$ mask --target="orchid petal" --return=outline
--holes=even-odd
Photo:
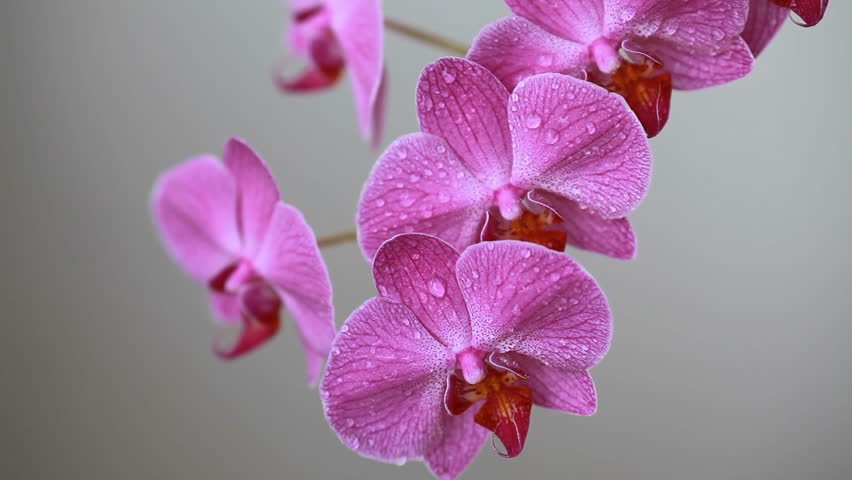
[[[549,33],[530,21],[519,17],[502,18],[485,27],[475,39],[468,54],[469,59],[485,67],[501,80],[506,87],[511,90],[522,80],[535,74],[549,72],[559,72],[578,76],[582,75],[589,60],[588,49],[583,45]]]
[[[230,293],[211,291],[209,299],[211,311],[216,315],[217,320],[226,325],[238,325],[242,318],[239,295]]]
[[[594,383],[590,374],[584,370],[578,371],[550,366],[528,356],[512,353],[500,355],[500,357],[509,357],[511,362],[525,373],[527,385],[533,390],[533,401],[537,405],[578,415],[593,415],[597,408],[597,397]]]
[[[483,67],[467,60],[456,58],[443,58],[427,67],[421,75],[417,91],[418,112],[422,131],[444,138],[475,177],[493,190],[507,183],[511,172],[512,156],[511,138],[506,117],[506,108],[509,94],[497,78]]]
[[[472,408],[459,415],[446,415],[442,416],[443,424],[443,437],[439,444],[425,456],[424,461],[435,476],[442,480],[453,480],[460,475],[473,460],[481,449],[488,437],[490,431],[474,423],[474,417],[477,412],[477,408]]]
[[[822,19],[829,4],[829,0],[793,0],[790,9],[801,18],[802,22],[796,22],[800,25],[806,27],[810,27],[819,23]]]
[[[608,12],[620,12],[607,25],[607,37],[612,38],[622,38],[628,36],[637,40],[651,37],[677,44],[698,54],[714,54],[727,49],[729,45],[743,30],[748,10],[748,0],[606,0]]]
[[[432,335],[453,351],[458,351],[470,342],[470,321],[463,297],[455,276],[455,268],[459,253],[446,242],[430,235],[418,234],[409,234],[396,237],[384,243],[377,253],[373,265],[373,275],[381,297],[398,301],[407,306]]]
[[[275,287],[298,326],[306,352],[321,356],[328,353],[335,331],[331,284],[328,272],[322,258],[313,233],[300,212],[294,207],[278,202],[270,221],[265,241],[253,262],[258,274]],[[309,382],[315,382],[316,369],[308,357]]]
[[[564,221],[559,227],[568,233],[568,243],[575,247],[599,253],[627,261],[636,257],[636,239],[635,234],[627,218],[613,219],[605,219],[581,209],[576,202],[547,192],[539,191],[532,191],[529,196],[531,200],[542,204],[555,211]]]
[[[741,36],[749,46],[754,56],[757,57],[766,47],[775,36],[786,21],[789,15],[789,8],[778,5],[769,0],[751,0],[746,24]]]
[[[379,140],[385,90],[383,86],[384,75],[383,56],[384,33],[382,9],[380,0],[326,0],[330,16],[331,28],[335,33],[350,73],[359,123],[363,137],[374,143]]]
[[[454,360],[449,350],[433,337],[406,306],[384,298],[372,298],[357,309],[345,323],[333,346],[326,373],[320,388],[328,421],[347,447],[363,455],[380,460],[397,463],[421,458],[434,449],[442,439],[442,417],[447,416],[443,406],[443,390]]]
[[[575,42],[586,44],[590,43],[602,35],[605,19],[604,1],[600,0],[506,0],[508,7],[517,15],[528,19],[541,26],[549,32]]]
[[[232,138],[226,143],[223,159],[228,169],[236,180],[237,188],[237,204],[239,209],[238,218],[243,240],[243,254],[250,257],[257,251],[263,241],[269,221],[273,214],[276,203],[280,201],[280,195],[274,179],[267,165],[251,147],[242,140],[237,138]]]
[[[673,87],[682,90],[693,90],[727,83],[743,77],[752,71],[754,59],[745,41],[738,37],[729,48],[714,54],[704,55],[698,54],[671,42],[651,40],[636,44],[643,50],[652,51],[665,67],[665,71],[671,74]]]
[[[457,273],[470,313],[474,348],[483,351],[518,352],[555,367],[582,370],[590,368],[602,358],[609,346],[612,320],[605,296],[591,275],[567,255],[549,250],[537,245],[514,241],[500,241],[474,245],[463,252],[457,263]]]
[[[623,98],[594,85],[568,76],[556,74],[543,74],[532,77],[518,86],[513,93],[509,117],[514,140],[515,160],[512,183],[521,188],[546,190],[572,200],[604,218],[621,218],[636,208],[647,192],[651,175],[651,154],[646,135],[640,123],[627,107]]]
[[[178,264],[191,276],[200,283],[206,283],[228,265],[238,253],[240,248],[239,230],[236,221],[236,186],[232,177],[220,162],[213,156],[202,156],[189,159],[162,174],[155,185],[152,195],[152,207],[154,219],[166,248]]]
[[[360,200],[357,220],[360,243],[366,257],[372,258],[381,243],[399,233],[414,231],[434,234],[460,249],[477,242],[485,212],[490,204],[492,192],[472,175],[465,161],[459,159],[442,138],[420,133],[404,136],[391,145],[378,161],[366,184]]]

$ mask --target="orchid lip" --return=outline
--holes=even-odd
[[[604,73],[609,74],[614,72],[619,66],[621,62],[621,58],[618,52],[609,39],[602,37],[594,41],[589,47],[592,56],[599,70]]]
[[[522,201],[525,195],[523,190],[510,184],[507,184],[497,190],[494,196],[494,201],[503,218],[510,221],[519,218],[523,212],[523,206]]]

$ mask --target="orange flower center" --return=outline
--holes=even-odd
[[[568,236],[566,232],[555,227],[565,222],[560,216],[547,208],[542,208],[539,213],[534,213],[525,207],[521,216],[514,220],[507,220],[498,213],[494,213],[492,221],[487,228],[483,239],[487,241],[506,240],[517,240],[529,242],[544,246],[549,249],[561,252],[565,250]]]
[[[519,374],[506,370],[498,369],[488,364],[485,377],[477,384],[469,384],[457,374],[450,375],[445,400],[446,408],[451,415],[458,415],[466,411],[471,405],[482,400],[486,400],[474,417],[475,422],[493,432],[504,445],[506,452],[503,456],[514,457],[521,453],[528,432],[532,402],[532,389],[525,385],[515,385],[526,378]]]
[[[624,97],[627,103],[637,116],[649,137],[653,137],[661,131],[668,119],[670,102],[672,90],[672,78],[670,73],[661,71],[664,65],[644,56],[640,63],[633,63],[626,60],[621,62],[620,67],[611,75],[598,75],[590,80],[607,89]]]

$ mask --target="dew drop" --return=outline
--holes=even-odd
[[[437,278],[433,278],[428,284],[428,288],[430,293],[437,298],[443,298],[446,292],[446,287],[442,280]]]
[[[552,129],[548,129],[545,135],[545,143],[549,145],[553,145],[553,144],[557,143],[560,137],[559,133],[556,130]]]
[[[590,135],[595,133],[596,129],[595,125],[593,123],[589,123],[588,125],[587,123],[586,129],[587,131]]]
[[[531,129],[535,129],[539,127],[541,124],[542,120],[540,116],[534,114],[527,117],[525,124],[526,123],[527,128]]]
[[[376,200],[375,203],[377,207],[383,207],[385,204],[386,203],[384,199],[380,198]]]
[[[445,82],[449,84],[453,83],[456,79],[455,75],[451,72],[448,70],[444,70],[443,73],[443,78]]]

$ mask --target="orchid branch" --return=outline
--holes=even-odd
[[[322,248],[355,241],[357,240],[357,230],[354,229],[318,238],[317,241],[318,246]]]
[[[464,44],[431,32],[407,24],[391,18],[385,17],[384,23],[386,28],[400,34],[451,51],[462,57],[466,56],[469,47]]]

